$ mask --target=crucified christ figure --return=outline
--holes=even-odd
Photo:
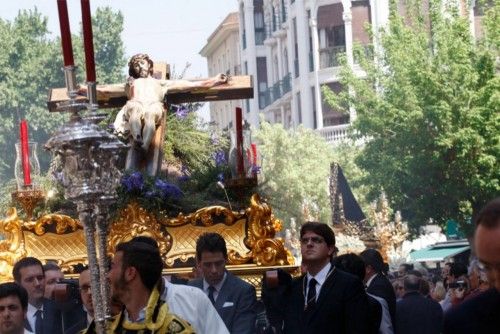
[[[194,88],[210,88],[228,82],[228,77],[224,74],[220,74],[210,79],[197,81],[177,80],[160,80],[152,77],[153,71],[153,63],[147,54],[136,54],[129,62],[129,78],[126,84],[98,86],[98,94],[112,94],[126,89],[128,101],[119,112],[114,122],[115,132],[123,134],[129,138],[131,146],[127,155],[126,170],[137,170],[141,168],[150,148],[151,142],[162,120],[164,111],[164,101],[166,93],[188,91]],[[155,159],[149,159],[145,167],[149,175],[155,175],[159,167],[160,162]],[[153,150],[161,150],[156,145]]]

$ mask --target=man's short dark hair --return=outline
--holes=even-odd
[[[366,266],[370,265],[374,270],[374,271],[378,273],[382,272],[384,266],[384,262],[380,252],[375,249],[371,248],[369,248],[360,253],[360,256],[363,260]]]
[[[410,274],[405,277],[403,283],[405,291],[409,292],[410,291],[420,291],[420,280],[422,279],[414,275]]]
[[[400,266],[405,268],[405,272],[407,272],[408,274],[409,271],[414,269],[414,265],[412,264],[407,263],[404,263],[400,264]]]
[[[159,249],[157,241],[151,237],[142,235],[139,236],[134,237],[129,241],[132,242],[142,242],[152,246]]]
[[[20,285],[16,283],[12,282],[6,282],[8,283],[4,283],[0,284],[0,299],[2,299],[11,296],[17,296],[20,302],[21,306],[23,310],[27,310],[28,304],[28,294],[26,290]]]
[[[116,252],[123,252],[122,261],[122,271],[129,267],[134,267],[138,272],[142,282],[147,289],[152,290],[158,282],[160,280],[163,267],[163,262],[158,248],[143,242],[130,242],[121,243],[116,246]]]
[[[216,233],[204,233],[197,239],[196,246],[196,256],[198,260],[201,260],[202,252],[210,252],[214,253],[217,252],[221,252],[226,260],[228,256],[227,253],[226,243],[224,239],[220,234]]]
[[[314,222],[310,221],[305,223],[301,226],[300,235],[301,239],[305,233],[308,232],[312,232],[324,238],[326,244],[329,246],[335,246],[335,235],[332,229],[326,224],[318,222]]]
[[[475,226],[481,225],[489,229],[494,228],[500,226],[500,197],[499,197],[492,200],[485,205],[480,211],[475,221]]]
[[[52,262],[47,262],[43,267],[44,272],[52,270],[55,271],[61,271],[61,268],[56,264]]]
[[[337,268],[344,271],[354,275],[358,277],[362,282],[365,276],[365,265],[361,257],[353,253],[347,253],[349,254],[344,254],[337,257],[333,259],[333,265]]]
[[[40,266],[42,270],[43,273],[44,271],[43,266],[41,262],[41,261],[36,258],[32,257],[27,257],[23,258],[17,262],[15,264],[13,268],[13,275],[15,282],[20,283],[21,281],[21,277],[20,270],[27,267],[34,266]]]

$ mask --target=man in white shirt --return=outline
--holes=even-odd
[[[24,328],[24,322],[26,318],[28,303],[28,294],[24,288],[15,283],[11,282],[0,284],[0,333],[5,334],[33,334]]]
[[[189,334],[194,333],[191,326],[186,321],[170,312],[166,303],[160,298],[162,285],[161,275],[163,264],[158,248],[143,242],[130,241],[117,245],[108,276],[111,288],[111,295],[124,304],[124,310],[114,319],[110,329],[114,334],[124,334],[141,333],[153,327],[157,333],[176,333]]]
[[[209,334],[213,333],[222,334],[229,334],[226,326],[207,296],[198,288],[180,284],[174,284],[169,281],[171,277],[165,276],[163,279],[163,290],[160,299],[166,302],[170,312],[177,315],[190,323],[196,333],[203,334]],[[135,242],[141,242],[152,246],[158,249],[158,244],[154,239],[146,236],[137,236],[130,241]]]
[[[209,334],[213,333],[222,334],[230,334],[221,318],[207,296],[200,289],[185,285],[170,283],[166,277],[163,278],[165,287],[162,294],[161,299],[166,301],[170,311],[175,314],[188,321],[193,327],[196,333],[203,334]]]

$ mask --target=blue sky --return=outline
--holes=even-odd
[[[90,0],[92,13],[97,7],[109,6],[116,10],[120,10],[124,16],[124,29],[122,37],[124,41],[127,57],[140,52],[148,53],[153,60],[166,61],[175,66],[179,73],[187,61],[192,64],[187,76],[207,76],[207,69],[206,60],[198,54],[209,36],[229,12],[237,11],[238,0],[160,0],[153,1],[121,0]],[[13,1],[3,1],[0,15],[2,19],[12,20],[17,14],[20,9],[32,9],[36,6],[41,13],[48,17],[49,30],[54,34],[59,35],[57,0],[15,0]],[[80,0],[68,0],[71,30],[76,34],[79,30],[79,23],[81,19]]]
[[[125,46],[126,57],[139,53],[148,53],[153,60],[167,62],[175,67],[176,72],[180,73],[188,61],[191,65],[185,77],[206,77],[208,73],[206,59],[200,56],[199,52],[205,44],[209,36],[230,12],[237,11],[238,5],[238,0],[158,0],[154,1],[120,0],[90,0],[91,11],[95,13],[96,7],[109,6],[116,10],[120,10],[124,16],[124,30],[122,36]],[[21,9],[32,9],[36,6],[41,13],[48,17],[49,30],[55,35],[59,36],[60,32],[58,23],[57,0],[3,0],[0,15],[1,19],[12,20]],[[78,33],[81,16],[80,0],[67,0],[72,33]]]

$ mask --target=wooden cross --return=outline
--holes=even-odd
[[[168,103],[172,104],[196,102],[202,102],[226,100],[253,98],[253,84],[251,76],[235,76],[229,78],[228,83],[216,86],[212,88],[195,88],[178,92],[167,92],[166,97]],[[163,141],[165,129],[165,116],[163,116],[160,124],[155,132],[147,153],[143,160],[139,169],[146,169],[146,162],[153,161],[156,168],[148,170],[149,175],[155,175],[160,167],[163,157]],[[99,87],[105,87],[106,85],[101,86],[97,85],[98,92],[97,97],[99,108],[122,108],[127,101],[127,93],[125,87],[123,89],[115,90],[111,93],[99,94]],[[50,89],[47,103],[49,111],[55,112],[60,110],[60,106],[65,104],[69,100],[66,88]],[[169,79],[168,67],[165,63],[154,63],[153,77],[157,79]],[[78,96],[76,100],[83,103],[89,102],[86,96]]]

